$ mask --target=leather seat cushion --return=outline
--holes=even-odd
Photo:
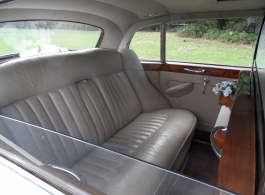
[[[114,155],[116,154],[111,152],[98,148],[100,149],[96,149],[83,158],[78,162],[74,165],[71,168],[72,171],[81,175],[85,177],[87,181],[87,184],[91,185],[96,188],[100,190],[110,182],[124,167],[128,162],[130,159],[120,155]]]
[[[88,184],[107,194],[120,195],[126,194],[130,195],[139,194],[155,194],[157,190],[163,181],[167,174],[164,170],[155,168],[145,163],[120,155],[98,148],[93,151],[83,158],[72,167],[70,169],[72,172],[77,173],[82,176],[86,178]]]
[[[132,122],[117,133],[111,138],[109,140],[102,144],[102,146],[115,151],[152,163],[165,168],[176,169],[178,168],[188,150],[194,131],[196,123],[196,117],[190,112],[186,110],[176,109],[164,109],[148,113],[144,113],[139,116]]]

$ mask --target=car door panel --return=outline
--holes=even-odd
[[[214,86],[218,83],[225,81],[233,81],[238,75],[239,70],[234,71],[229,69],[229,74],[225,73],[227,70],[225,69],[219,74],[215,74],[207,70],[205,72],[206,74],[201,73],[195,74],[184,73],[184,67],[178,71],[167,70],[168,71],[149,70],[145,67],[148,77],[154,86],[160,90],[170,103],[173,108],[185,109],[189,110],[196,115],[198,122],[196,128],[202,130],[211,131],[214,126],[221,107],[219,104],[219,93],[217,96],[212,90]],[[186,83],[192,83],[193,87],[191,91],[184,95],[174,98],[175,97],[170,97],[164,93],[168,89],[175,86],[188,84]],[[209,81],[206,86],[203,95],[203,82],[205,77],[209,78]],[[205,67],[192,67],[196,70],[201,69],[205,69]],[[224,75],[228,77],[228,78],[222,76]],[[212,74],[214,76],[208,76]]]

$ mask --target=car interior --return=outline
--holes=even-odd
[[[263,100],[265,96],[264,81],[265,28],[263,22],[265,2],[261,0],[201,0],[197,1],[185,0],[138,0],[134,1],[124,0],[59,0],[55,1],[47,0],[0,0],[0,156],[4,158],[58,190],[57,192],[46,190],[51,194],[61,192],[65,194],[202,194],[264,194],[264,127]],[[173,49],[173,54],[169,58],[170,42],[174,28],[183,29],[192,25],[192,21],[209,20],[223,21],[233,18],[247,18],[248,26],[255,25],[252,47],[230,41],[223,50],[229,50],[230,45],[235,45],[238,49],[252,49],[251,58],[246,67],[243,61],[247,61],[241,55],[232,57],[241,60],[237,65],[202,61],[200,57],[213,55],[208,53],[202,52],[190,60],[175,60],[173,55],[180,55],[178,49]],[[134,45],[137,36],[149,31],[156,33],[157,46],[145,47],[151,38],[151,34],[140,41],[142,51],[147,53],[145,57],[139,53],[140,49]],[[232,86],[237,85],[232,98],[227,98],[212,90],[219,83],[228,83]],[[76,37],[75,32],[86,31],[97,38],[86,45]],[[65,45],[58,43],[56,47],[51,37],[65,36]],[[34,35],[36,48],[31,47],[34,41],[25,40],[30,31]],[[189,43],[199,38],[183,38],[182,43]],[[182,50],[192,56],[190,47],[183,47]],[[209,41],[221,49],[221,44],[213,40]],[[68,29],[71,22],[76,30]],[[75,47],[70,44],[79,44],[84,47]],[[233,32],[227,31],[229,37],[233,36]],[[198,50],[203,50],[202,44]]]

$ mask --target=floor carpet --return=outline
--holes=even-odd
[[[189,151],[189,157],[185,167],[182,173],[182,174],[195,179],[214,185],[217,177],[218,167],[219,161],[218,157],[214,153],[210,144],[201,143],[196,141],[192,141]]]

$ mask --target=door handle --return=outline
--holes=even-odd
[[[204,94],[205,90],[205,88],[207,84],[210,80],[208,77],[205,77],[203,80],[203,90],[202,94]]]
[[[185,71],[199,73],[204,73],[205,71],[205,69],[196,69],[198,70],[194,69],[184,68]]]

